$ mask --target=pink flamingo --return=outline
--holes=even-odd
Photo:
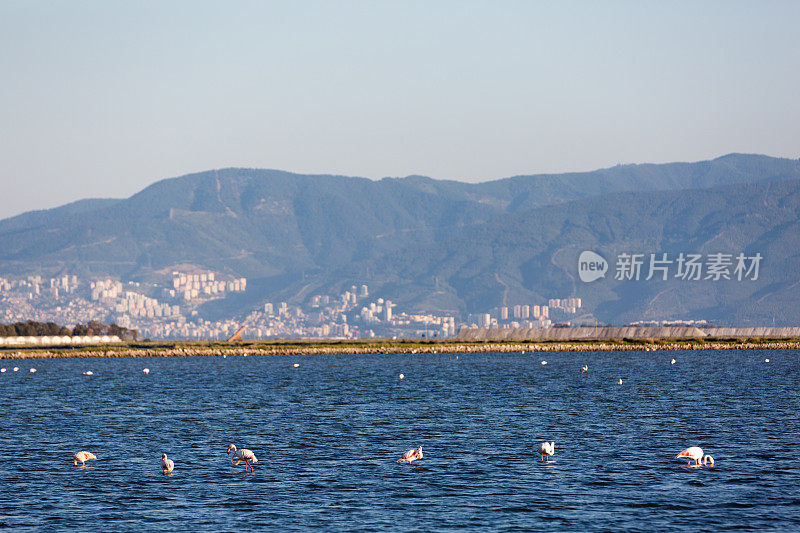
[[[548,442],[544,441],[540,446],[540,457],[541,461],[549,462],[549,457],[554,455],[554,442]],[[544,459],[546,455],[547,459]]]
[[[82,467],[85,466],[85,462],[91,459],[97,460],[97,458],[94,454],[84,451],[80,451],[74,455],[74,465],[78,467],[78,461],[80,461]]]
[[[696,446],[692,446],[682,451],[674,457],[677,458],[685,457],[691,459],[687,466],[693,467],[708,466],[714,466],[715,463],[714,458],[709,455],[705,455],[702,449]],[[693,459],[694,464],[690,463]],[[700,464],[702,459],[702,465]]]
[[[411,449],[404,453],[402,457],[397,460],[398,463],[409,463],[419,459],[423,459],[423,452],[421,446],[416,449]]]
[[[230,444],[227,449],[227,453],[233,452],[231,459],[231,464],[238,465],[241,461],[245,461],[245,470],[247,473],[248,467],[252,473],[254,471],[250,462],[257,463],[258,460],[253,452],[248,449],[243,449],[237,450],[236,445]]]
[[[174,462],[166,456],[168,455],[164,453],[162,455],[162,471],[165,475],[169,474],[173,471],[174,467]]]

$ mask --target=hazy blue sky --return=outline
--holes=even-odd
[[[333,173],[377,178],[418,173],[433,177],[474,181],[525,173],[588,170],[622,163],[709,159],[733,151],[800,157],[800,2],[450,2],[213,2],[41,2],[4,0],[0,5],[0,180],[0,218],[88,197],[126,197],[160,178],[227,166],[275,168],[306,173]]]

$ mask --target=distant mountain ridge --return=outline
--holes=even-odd
[[[312,285],[320,290],[362,280],[411,307],[470,312],[496,305],[510,291],[525,298],[582,295],[603,320],[632,319],[644,313],[661,316],[665,311],[640,303],[650,289],[578,287],[569,278],[564,250],[586,245],[615,249],[629,241],[650,247],[699,245],[672,220],[690,213],[694,219],[714,221],[715,226],[704,230],[709,241],[720,235],[747,234],[751,240],[737,239],[736,246],[756,246],[766,238],[751,232],[756,217],[770,219],[774,212],[757,204],[762,193],[785,203],[781,225],[763,223],[757,227],[778,236],[778,241],[794,242],[796,227],[791,224],[800,170],[800,161],[756,155],[732,154],[709,161],[655,165],[625,165],[585,173],[521,176],[479,183],[434,180],[419,176],[373,180],[326,175],[310,176],[272,170],[230,168],[162,180],[125,200],[85,200],[54,209],[27,213],[0,221],[0,269],[7,274],[63,272],[145,279],[180,264],[192,264],[250,278],[252,290],[237,302],[243,310],[268,298],[292,298],[302,286]],[[778,286],[799,272],[789,256],[782,268],[792,268],[771,280]],[[744,321],[742,313],[731,308],[718,315]],[[735,301],[730,296],[706,308],[724,309]],[[725,210],[737,212],[737,219],[724,220]],[[654,237],[660,227],[664,233],[658,240]],[[547,287],[561,292],[545,295]],[[547,285],[537,285],[536,279],[547,280]]]

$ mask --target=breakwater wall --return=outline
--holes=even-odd
[[[729,338],[800,338],[800,327],[763,327],[741,328],[699,328],[691,326],[668,326],[656,327],[634,326],[602,326],[596,327],[539,328],[462,328],[456,336],[456,340],[477,342],[482,341],[546,341],[561,340],[566,341],[589,340],[631,339],[676,339]]]

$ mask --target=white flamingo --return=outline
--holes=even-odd
[[[540,451],[539,449],[540,457],[541,461],[545,461],[545,456],[547,456],[546,462],[549,462],[549,457],[554,455],[554,441],[549,443],[545,441],[540,446]]]
[[[584,365],[581,369],[581,373],[584,373],[588,371],[588,365]]]
[[[86,451],[80,451],[74,455],[74,465],[78,467],[78,461],[82,462],[80,466],[85,466],[85,462],[89,460],[95,460],[98,458],[93,454]]]
[[[162,466],[162,470],[164,474],[169,474],[173,471],[174,467],[174,462],[166,456],[168,455],[164,453],[162,455],[162,460],[161,464]]]
[[[409,463],[419,459],[423,459],[423,452],[421,446],[416,449],[409,450],[402,455],[397,461],[399,463]]]
[[[692,446],[682,451],[674,457],[677,458],[685,457],[690,459],[690,462],[686,465],[692,467],[709,466],[714,466],[715,463],[714,458],[709,455],[705,455],[702,449],[697,446]],[[693,459],[694,464],[690,463]],[[702,459],[702,465],[700,464]]]
[[[258,460],[253,452],[248,449],[243,449],[237,450],[236,445],[230,444],[227,449],[227,453],[233,452],[231,459],[231,463],[235,465],[239,465],[241,461],[245,462],[245,470],[247,473],[248,467],[252,473],[253,472],[253,468],[250,462],[257,463]]]

